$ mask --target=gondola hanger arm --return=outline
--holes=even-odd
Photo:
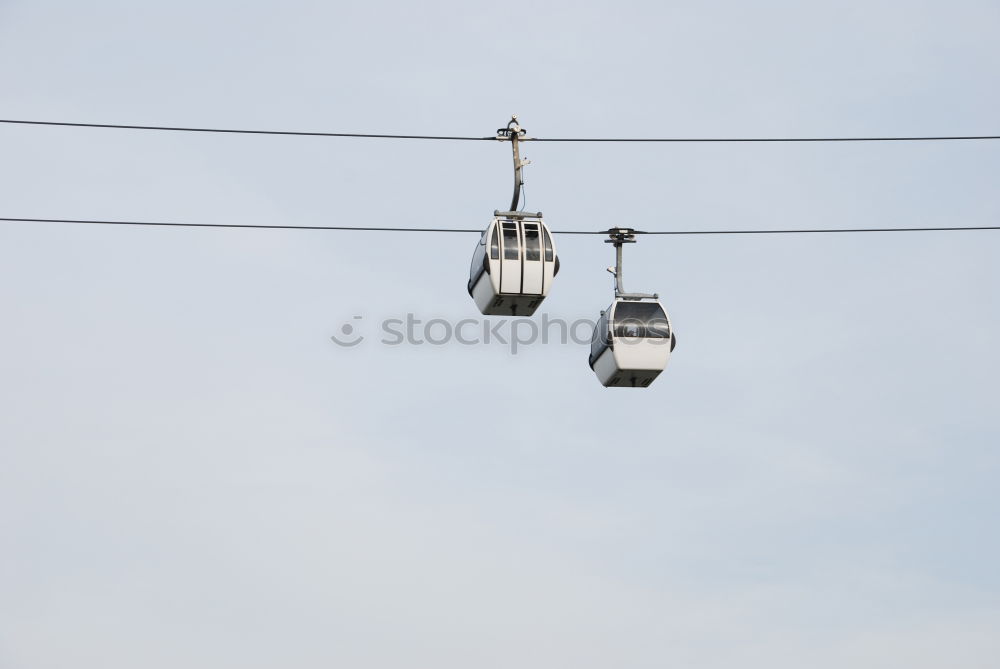
[[[519,143],[525,137],[526,132],[518,123],[517,116],[513,115],[505,128],[497,129],[497,140],[502,141],[510,141],[512,147],[514,171],[514,187],[510,210],[515,212],[518,208],[523,184],[522,168],[531,162],[520,157]]]
[[[604,241],[615,246],[616,254],[616,265],[607,269],[615,278],[615,296],[626,299],[657,298],[657,294],[625,293],[623,286],[623,244],[636,243],[636,235],[638,231],[631,228],[612,228],[607,231],[609,238]]]

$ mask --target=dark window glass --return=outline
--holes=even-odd
[[[482,243],[477,246],[473,256],[470,271],[470,276],[477,277],[481,271],[483,266],[483,260],[485,251],[485,247]]]
[[[539,233],[537,226],[532,224],[525,224],[525,260],[532,261],[540,261],[541,256]]]
[[[516,224],[512,224],[504,223],[503,229],[504,258],[508,260],[515,260],[519,259],[519,246],[518,233]]]
[[[485,256],[485,237],[477,246],[473,256],[472,263],[470,269],[470,276],[468,288],[471,296],[473,287],[487,268],[487,262]]]
[[[492,235],[492,239],[491,243],[490,254],[491,259],[499,259],[499,232],[497,227],[494,227]]]
[[[591,368],[600,356],[609,346],[608,336],[609,332],[608,313],[604,312],[596,325],[592,338],[589,361]]]
[[[550,262],[554,260],[554,254],[552,241],[549,233],[547,229],[543,229],[544,237],[544,257],[545,261]]]
[[[614,337],[635,337],[670,338],[669,324],[665,313],[660,305],[654,302],[631,302],[625,301],[619,303],[615,311],[614,320]]]

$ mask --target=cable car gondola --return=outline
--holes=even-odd
[[[559,271],[559,262],[550,232],[539,214],[529,214],[521,212],[495,212],[495,217],[483,234],[474,252],[470,272],[468,291],[482,313],[489,315],[531,316],[548,293],[554,277]]]
[[[591,368],[605,387],[647,387],[665,368],[676,342],[667,313],[660,302],[653,296],[641,297],[618,295],[608,309],[602,312],[593,336],[589,361]]]
[[[676,344],[676,339],[669,318],[657,295],[625,293],[622,287],[622,244],[634,242],[634,231],[626,228],[611,229],[609,242],[616,246],[617,265],[612,272],[616,278],[615,299],[606,311],[602,311],[593,335],[589,360],[590,366],[604,387],[648,387],[664,369]]]
[[[553,280],[559,269],[559,260],[556,254],[550,231],[542,220],[542,214],[517,211],[523,186],[522,169],[529,161],[520,159],[519,142],[525,134],[514,115],[506,128],[497,129],[497,140],[511,142],[514,166],[514,190],[509,212],[495,211],[493,220],[484,232],[473,254],[467,290],[482,313],[489,315],[531,316],[548,293]]]

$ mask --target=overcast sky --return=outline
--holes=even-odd
[[[140,228],[0,222],[0,668],[328,668],[682,667],[712,669],[993,667],[1000,652],[998,348],[1000,234],[995,232],[644,238],[626,250],[626,288],[661,293],[679,338],[669,368],[648,390],[603,389],[587,365],[587,346],[552,342],[524,347],[380,344],[382,320],[478,317],[465,285],[476,235]],[[490,135],[515,113],[533,136],[813,136],[997,134],[1000,130],[1000,4],[984,2],[368,2],[67,2],[0,0],[0,118],[405,134]],[[510,202],[511,161],[508,144],[185,134],[0,125],[0,216],[271,224],[480,228]],[[997,225],[1000,142],[855,144],[528,144],[525,195],[554,231],[627,225],[645,230]],[[555,235],[563,268],[537,317],[593,320],[612,298],[611,250],[599,237]],[[349,349],[330,341],[347,322],[364,341]]]

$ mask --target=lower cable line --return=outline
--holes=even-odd
[[[24,218],[0,217],[0,221],[13,222],[52,223],[96,225],[200,228],[256,229],[301,230],[345,231],[376,232],[429,232],[482,233],[480,229],[432,228],[375,227],[359,226],[319,226],[297,225],[259,224],[239,224],[166,222],[78,219]]]
[[[418,233],[472,233],[481,234],[484,230],[477,228],[419,228],[397,227],[293,225],[265,224],[196,223],[118,220],[43,218],[0,217],[3,222],[74,224],[85,225],[133,226],[199,228],[295,230]],[[1000,226],[935,226],[930,227],[876,228],[820,228],[798,229],[764,229],[686,230],[633,230],[634,235],[720,235],[852,233],[966,231],[1000,230]],[[551,230],[555,234],[590,235],[607,235],[609,230]]]

